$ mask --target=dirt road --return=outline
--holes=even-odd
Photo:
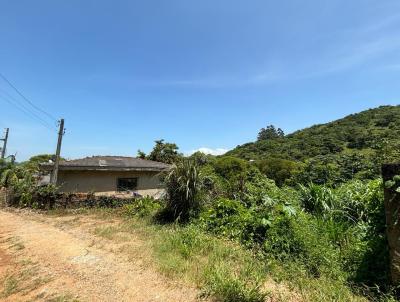
[[[111,225],[119,222],[113,221],[104,222],[89,216],[48,217],[40,214],[21,211],[0,211],[0,301],[7,301],[164,301],[197,301],[198,291],[190,286],[176,283],[159,274],[148,262],[143,260],[146,256],[145,244],[138,239],[129,238],[129,245],[136,245],[141,252],[137,252],[137,260],[128,257],[121,252],[124,249],[114,243],[93,235],[93,229],[100,224],[108,223]]]

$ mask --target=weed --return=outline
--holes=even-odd
[[[107,226],[105,227],[96,227],[94,231],[95,236],[96,235],[110,240],[115,238],[115,235],[119,232],[120,232],[119,228],[118,228],[114,226]]]
[[[18,281],[16,277],[12,275],[9,275],[5,277],[3,284],[3,290],[0,294],[0,298],[6,298],[17,292],[18,292],[19,286],[19,285]]]

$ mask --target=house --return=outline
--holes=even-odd
[[[163,163],[131,157],[113,156],[94,156],[81,159],[62,161],[59,164],[59,171],[57,181],[57,186],[59,186],[61,192],[77,192],[82,193],[95,192],[96,194],[109,195],[134,192],[144,196],[153,196],[157,197],[163,191],[160,181],[160,173],[168,169],[169,165]],[[54,163],[44,163],[40,165],[42,171],[52,172]]]

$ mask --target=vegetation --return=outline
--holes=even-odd
[[[138,156],[139,158],[151,160],[165,163],[170,164],[174,163],[177,160],[183,156],[178,152],[179,147],[175,144],[166,142],[162,139],[160,140],[155,141],[155,145],[153,149],[149,155],[146,155],[143,151],[139,150],[138,151]]]
[[[390,286],[389,277],[382,182],[379,176],[380,163],[399,159],[400,107],[386,106],[360,113],[326,125],[319,125],[285,136],[281,130],[271,126],[261,130],[257,142],[241,146],[222,157],[214,157],[196,153],[188,158],[182,158],[176,145],[159,141],[150,155],[139,154],[146,158],[171,163],[172,167],[163,177],[167,195],[161,202],[147,199],[123,206],[124,212],[133,220],[145,218],[148,227],[154,230],[154,249],[164,273],[190,279],[218,301],[263,301],[270,293],[265,285],[269,278],[288,287],[289,292],[300,295],[304,301],[395,301],[394,289]],[[3,172],[2,185],[21,188],[21,192],[29,195],[31,180],[17,168]]]
[[[44,163],[51,161],[54,161],[55,157],[55,155],[51,154],[42,154],[31,157],[28,161],[26,161],[21,163],[20,165],[29,171],[34,173],[39,171],[39,164]],[[62,157],[61,160],[64,160]]]
[[[205,180],[196,162],[190,159],[183,159],[172,166],[172,168],[168,171],[164,177],[164,182],[166,186],[167,192],[166,206],[162,215],[163,217],[172,220],[187,221],[192,217],[196,217],[200,210],[202,198],[201,197],[201,193],[205,183]]]
[[[284,131],[280,128],[276,129],[275,126],[271,125],[270,125],[265,128],[262,128],[259,133],[257,139],[259,141],[264,141],[271,140],[284,137]]]
[[[282,132],[271,126],[261,130],[257,142],[244,144],[227,153],[227,155],[255,161],[263,172],[281,185],[285,183],[293,185],[300,183],[305,184],[309,182],[334,185],[345,182],[353,178],[364,179],[374,179],[380,175],[380,165],[384,162],[395,160],[399,158],[400,135],[400,106],[383,106],[378,108],[351,115],[342,119],[329,123],[315,126],[284,136]]]

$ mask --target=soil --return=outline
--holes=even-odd
[[[129,246],[136,246],[136,258],[122,252],[124,248],[114,241],[105,239],[95,235],[93,230],[99,225],[103,226],[107,224],[114,225],[119,221],[103,221],[87,215],[76,216],[49,217],[36,212],[0,210],[0,301],[7,301],[164,301],[178,302],[183,301],[198,301],[199,290],[189,285],[170,280],[156,271],[146,259],[149,253],[146,249],[146,243],[133,236],[129,238]]]

